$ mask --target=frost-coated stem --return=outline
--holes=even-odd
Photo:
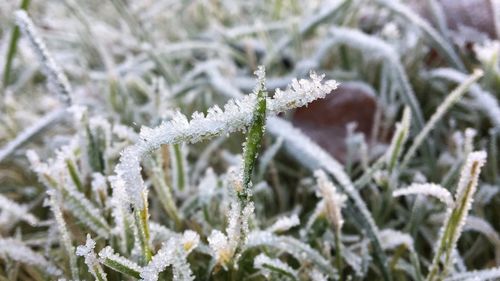
[[[265,88],[265,71],[263,67],[260,67],[256,73],[259,80],[259,84],[256,90],[257,100],[252,116],[252,120],[248,130],[248,132],[244,146],[243,157],[243,165],[242,176],[243,190],[237,192],[238,198],[246,203],[250,198],[251,178],[261,144],[265,129],[266,113],[266,104],[267,92]]]
[[[45,42],[42,40],[31,19],[24,10],[17,10],[15,13],[17,23],[23,34],[27,37],[41,64],[44,73],[47,77],[49,88],[59,95],[60,99],[67,104],[71,104],[71,88],[68,79],[47,49]]]
[[[258,98],[257,94],[253,93],[237,100],[231,100],[224,106],[224,110],[216,106],[209,109],[207,115],[197,112],[193,113],[191,121],[181,113],[177,113],[171,121],[165,122],[155,128],[142,127],[140,136],[141,140],[134,145],[129,147],[122,152],[120,161],[115,170],[117,175],[124,181],[129,200],[139,209],[143,208],[142,194],[146,188],[140,173],[141,169],[140,163],[145,154],[158,148],[163,144],[173,144],[185,142],[195,143],[204,140],[226,133],[230,133],[245,128],[253,122],[253,112]],[[289,88],[284,91],[278,89],[272,98],[266,98],[266,114],[275,114],[290,109],[303,106],[319,98],[323,98],[337,88],[338,83],[333,80],[322,82],[323,77],[311,72],[310,79],[293,80]]]
[[[460,236],[468,214],[472,204],[474,194],[477,188],[480,171],[486,160],[486,154],[483,150],[470,153],[462,170],[457,189],[455,203],[453,209],[449,208],[447,214],[444,225],[441,229],[436,251],[426,280],[431,281],[440,280],[445,277],[452,262],[452,253]],[[444,258],[442,270],[439,269],[443,254]]]
[[[140,277],[140,272],[142,268],[134,262],[127,259],[115,253],[113,249],[109,245],[99,252],[99,261],[106,266],[114,270],[122,273],[137,279],[141,278]]]

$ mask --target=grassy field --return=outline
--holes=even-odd
[[[246,1],[212,0],[179,1],[175,0],[49,0],[45,1],[9,0],[0,2],[0,281],[7,280],[384,280],[500,280],[500,186],[498,150],[500,127],[500,71],[499,67],[500,5],[497,1],[295,0]]]

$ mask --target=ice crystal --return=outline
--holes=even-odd
[[[88,233],[85,245],[81,245],[77,247],[76,251],[76,255],[84,257],[85,263],[92,274],[97,280],[103,280],[102,278],[106,279],[106,274],[103,270],[94,251],[96,243],[90,236]]]
[[[140,277],[145,281],[154,281],[158,280],[158,276],[167,266],[171,265],[173,272],[173,281],[187,281],[194,280],[190,267],[186,260],[189,253],[196,245],[199,238],[190,231],[184,233],[183,238],[176,237],[170,238],[152,258],[148,265],[143,268],[140,273]]]

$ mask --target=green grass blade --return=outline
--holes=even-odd
[[[259,83],[257,93],[257,102],[253,114],[252,121],[249,127],[245,145],[244,144],[243,159],[243,191],[238,193],[239,198],[245,201],[249,199],[249,193],[252,173],[256,163],[258,153],[260,149],[265,129],[266,113],[266,100],[267,94],[264,83],[264,69],[262,67],[256,72],[259,78]]]
[[[20,30],[18,26],[16,25],[13,30],[12,32],[6,57],[6,60],[4,68],[3,79],[3,84],[5,88],[9,83],[11,70],[13,59],[17,51],[17,43],[19,39],[20,35]],[[32,0],[22,0],[20,7],[20,9],[28,11],[27,10],[28,8],[31,1]]]

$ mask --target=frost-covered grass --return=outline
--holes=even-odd
[[[403,2],[382,0],[292,1],[180,1],[158,0],[132,1],[18,0],[0,2],[0,267],[0,280],[485,280],[500,280],[500,213],[498,139],[500,119],[498,41],[467,37],[443,27],[443,18],[434,26]],[[315,142],[315,138],[295,127],[290,120],[294,110],[339,93],[343,82],[352,82],[373,94],[377,107],[371,135],[363,135],[346,122],[348,158],[341,162]],[[434,17],[444,14],[433,1],[427,1]]]

